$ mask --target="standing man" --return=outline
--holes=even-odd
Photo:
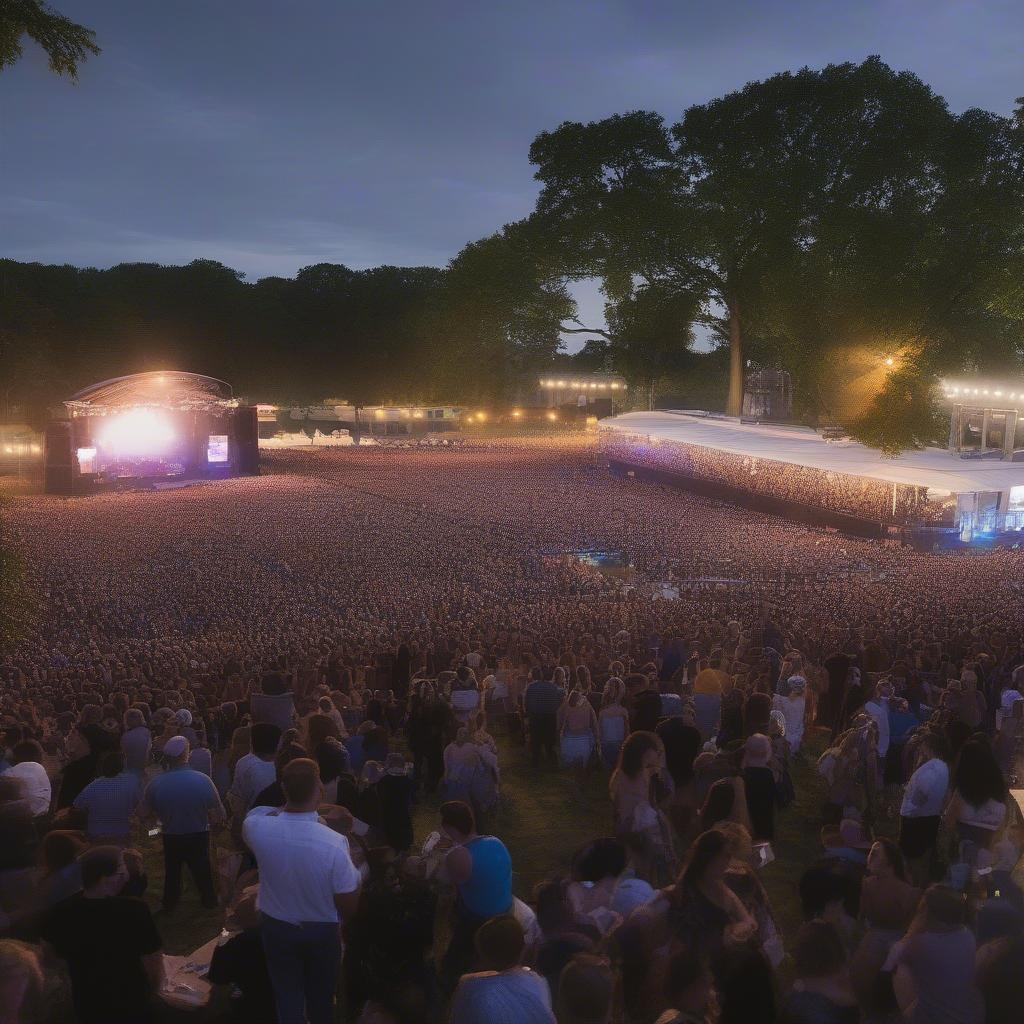
[[[163,980],[162,940],[144,901],[120,895],[129,877],[124,860],[124,851],[114,846],[91,847],[78,859],[84,891],[58,903],[43,922],[42,937],[68,965],[76,1018],[83,1024],[145,1024],[156,1019],[156,997]]]
[[[454,989],[460,976],[471,968],[476,934],[481,925],[492,918],[510,912],[513,906],[511,857],[505,845],[495,836],[478,834],[472,808],[464,801],[447,801],[440,806],[441,834],[452,846],[445,859],[447,873],[458,890],[452,936],[442,964],[442,982],[449,990]]]
[[[225,811],[213,782],[207,775],[188,767],[189,745],[185,736],[175,736],[166,741],[163,753],[169,768],[161,775],[153,779],[146,791],[138,814],[143,818],[157,818],[162,828],[165,869],[163,908],[168,913],[175,908],[180,898],[182,865],[187,865],[200,894],[204,906],[211,909],[217,906],[217,902],[210,859],[210,824],[220,825],[225,819]]]
[[[317,813],[324,793],[316,761],[301,757],[288,763],[281,771],[281,783],[287,802],[282,810],[260,806],[249,812],[243,826],[242,837],[257,859],[260,881],[258,908],[261,913],[261,933],[277,1009],[280,1024],[331,1024],[334,1020],[334,998],[342,953],[341,924],[354,916],[358,901],[359,874],[351,861],[347,839],[321,822]]]
[[[900,814],[899,846],[906,859],[915,884],[925,885],[930,881],[941,815],[945,807],[950,778],[949,765],[949,748],[944,736],[936,732],[928,732],[921,738],[917,761],[918,766],[909,779],[905,789]]]
[[[139,708],[131,707],[124,714],[124,731],[120,741],[121,750],[124,752],[127,770],[140,778],[144,775],[145,770],[149,763],[152,744],[152,734],[146,726],[143,714]]]
[[[125,770],[125,755],[120,749],[102,754],[99,764],[101,774],[74,799],[73,808],[85,816],[85,831],[91,843],[98,844],[108,844],[126,847],[130,845],[133,818],[141,797],[141,783],[137,775]]]
[[[11,766],[3,773],[9,777],[16,778],[21,782],[24,797],[28,802],[33,817],[37,823],[45,821],[50,811],[52,796],[51,784],[42,762],[44,755],[40,743],[31,739],[24,739],[14,745],[11,758]]]
[[[257,795],[276,780],[276,756],[282,733],[277,725],[266,722],[252,724],[250,735],[251,752],[239,759],[235,767],[233,781],[228,794],[228,802],[235,816],[235,822],[240,823],[253,805]]]
[[[565,692],[553,682],[544,680],[540,673],[527,687],[524,698],[524,705],[529,725],[529,736],[531,752],[531,765],[535,769],[540,767],[542,755],[546,755],[547,760],[552,767],[557,767],[557,755],[558,739],[557,714],[565,698]]]

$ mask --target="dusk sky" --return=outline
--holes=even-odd
[[[631,109],[655,109],[673,121],[688,107],[779,71],[879,55],[895,68],[914,70],[958,111],[978,105],[1007,115],[1024,89],[1024,4],[1017,0],[719,0],[708,2],[466,2],[366,0],[52,0],[58,11],[93,28],[104,53],[85,62],[77,85],[50,73],[40,50],[26,39],[26,58],[0,75],[0,257],[104,267],[125,261],[183,263],[199,257],[221,260],[253,279],[328,260],[359,269],[383,263],[444,265],[463,245],[530,213],[537,190],[526,154],[534,135],[565,120],[591,120]],[[580,289],[583,317],[599,319],[601,302],[594,289]]]

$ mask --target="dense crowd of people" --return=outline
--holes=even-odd
[[[771,459],[739,455],[699,445],[660,439],[652,443],[652,438],[605,429],[602,433],[602,448],[608,457],[681,475],[718,483],[750,493],[788,501],[801,506],[821,508],[879,522],[906,524],[943,521],[952,526],[956,500],[949,496],[941,501],[929,501],[927,489],[903,484],[894,485],[868,478],[835,471],[826,471]]]
[[[584,434],[426,450],[373,448],[271,454],[264,475],[168,492],[129,492],[82,499],[19,497],[5,511],[5,526],[22,555],[33,618],[0,663],[0,1023],[72,1020],[110,1024],[156,1020],[182,994],[162,955],[164,922],[180,921],[185,885],[224,923],[206,974],[234,1021],[529,1024],[948,1021],[952,1024],[1016,1021],[1024,994],[1024,898],[1013,877],[1024,843],[1019,811],[1011,795],[1024,702],[1024,606],[1017,586],[1024,560],[1015,550],[936,556],[809,529],[707,499],[609,477]],[[569,793],[604,773],[611,807],[573,857],[532,892],[516,891],[515,836],[503,814],[502,759],[526,744],[531,773],[554,775]],[[821,833],[796,887],[803,925],[785,931],[761,879],[764,866],[790,855],[778,832],[812,769],[821,793]],[[595,572],[571,551],[625,551],[629,573]],[[150,884],[140,845],[163,857],[163,889]],[[417,801],[434,817],[428,835],[413,828]]]

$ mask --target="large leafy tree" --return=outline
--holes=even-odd
[[[55,10],[42,0],[4,0],[0,5],[0,70],[17,62],[24,55],[23,40],[27,35],[47,53],[51,70],[57,74],[77,79],[79,65],[91,55],[97,55],[101,52],[95,41],[95,32],[72,21]]]
[[[561,324],[575,314],[575,305],[560,275],[544,259],[544,248],[536,243],[533,224],[509,224],[500,232],[465,247],[449,265],[438,311],[438,329],[449,337],[437,370],[448,393],[496,400],[512,392],[534,372],[550,364],[559,350]]]
[[[785,366],[795,374],[807,413],[849,419],[887,388],[906,396],[906,381],[888,371],[885,356],[897,353],[899,367],[919,375],[914,394],[925,395],[936,372],[951,367],[1020,364],[1023,165],[1021,122],[977,111],[952,116],[943,100],[912,74],[895,72],[874,56],[863,62],[777,75],[685,112],[669,134],[657,114],[638,112],[587,125],[568,123],[537,137],[530,154],[542,186],[535,218],[569,276],[598,275],[612,305],[647,286],[702,298],[693,321],[706,323],[730,352],[728,412],[741,409],[744,366],[748,355]],[[885,419],[895,427],[901,403],[894,400]],[[916,426],[902,436],[919,438]]]

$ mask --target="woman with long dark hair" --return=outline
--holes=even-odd
[[[660,739],[654,732],[638,731],[630,734],[620,750],[618,763],[610,779],[609,789],[613,804],[616,835],[632,848],[638,850],[637,874],[653,885],[667,884],[674,872],[676,861],[671,828],[663,813],[659,810],[653,792],[656,780],[663,768],[664,752]]]
[[[942,818],[949,827],[955,825],[959,841],[969,841],[982,848],[989,849],[996,833],[1005,822],[1007,810],[1006,804],[1007,790],[1003,775],[987,737],[976,733],[962,747],[954,768],[951,781],[952,796]]]
[[[723,822],[730,822],[740,824],[750,832],[750,821],[747,807],[745,786],[742,777],[736,776],[717,780],[710,788],[700,813],[700,829],[706,831]]]
[[[732,859],[733,841],[722,832],[711,830],[701,834],[692,846],[669,899],[669,922],[671,930],[679,940],[712,956],[722,948],[726,941],[745,942],[756,933],[756,922],[725,880]]]
[[[875,840],[869,851],[867,859],[867,873],[861,885],[859,916],[866,929],[851,959],[850,974],[854,990],[863,1008],[881,1016],[896,1010],[896,1004],[891,975],[882,969],[893,945],[904,933],[915,913],[921,897],[921,890],[909,883],[905,859],[899,845],[892,839],[881,837]]]

